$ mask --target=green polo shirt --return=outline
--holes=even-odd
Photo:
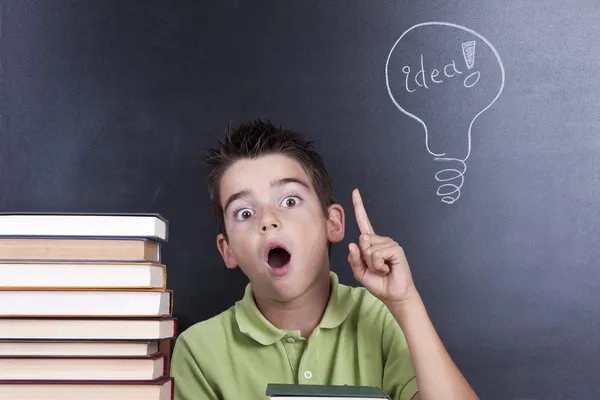
[[[415,374],[404,334],[386,306],[364,288],[347,286],[340,283],[337,275],[330,271],[332,287],[331,296],[321,322],[307,341],[298,331],[279,330],[263,316],[254,302],[251,285],[247,285],[243,299],[219,315],[195,324],[179,335],[174,348],[171,365],[171,374],[175,379],[175,400],[243,400],[266,399],[265,392],[268,383],[281,383],[379,386],[395,400],[409,400],[417,391]]]

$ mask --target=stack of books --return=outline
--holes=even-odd
[[[161,258],[161,246],[168,241],[168,221],[158,214],[84,214],[0,213],[0,400],[49,399],[74,399],[173,400],[174,383],[169,373],[171,351],[176,332],[176,320],[173,316],[173,291],[166,289],[166,267]]]

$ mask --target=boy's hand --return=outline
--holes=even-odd
[[[366,212],[358,189],[354,189],[352,195],[357,224],[361,233],[358,247],[355,243],[350,243],[348,260],[353,271],[355,278],[368,290],[375,296],[385,303],[402,302],[416,292],[409,266],[403,250],[400,245],[388,237],[379,236],[375,234]]]

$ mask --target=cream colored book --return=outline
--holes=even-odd
[[[79,289],[75,290],[65,289],[5,289],[0,291],[0,317],[23,317],[30,316],[63,317],[67,316],[74,317],[143,317],[170,316],[172,312],[172,290],[141,290],[105,290]]]
[[[71,317],[48,318],[31,316],[33,317],[0,318],[0,339],[9,340],[19,339],[56,340],[109,340],[170,339],[175,337],[177,332],[177,321],[175,317],[152,318],[123,318],[85,317],[81,318]]]
[[[159,352],[159,340],[145,341],[141,340],[119,341],[74,340],[69,341],[63,340],[24,340],[0,340],[0,356],[149,356]]]
[[[104,380],[82,381],[64,380],[60,381],[38,380],[0,380],[0,400],[108,400],[112,399],[135,400],[174,400],[174,380],[170,377],[164,377],[157,380],[137,381],[108,381]]]
[[[0,287],[9,288],[139,288],[143,289],[158,288],[162,289],[166,287],[166,266],[158,263],[138,262],[115,262],[111,263],[79,262],[27,262],[21,261],[9,262],[0,262]]]
[[[158,354],[148,357],[74,357],[20,356],[0,356],[0,380],[151,380],[160,378],[168,374],[166,357],[162,354]]]

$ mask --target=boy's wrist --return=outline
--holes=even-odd
[[[420,299],[418,291],[414,284],[411,284],[409,288],[404,291],[402,296],[397,296],[394,298],[382,299],[383,303],[389,308],[404,308],[414,306]]]
[[[406,322],[410,313],[418,312],[424,308],[424,305],[416,287],[413,287],[401,300],[388,300],[383,302],[401,326]]]

